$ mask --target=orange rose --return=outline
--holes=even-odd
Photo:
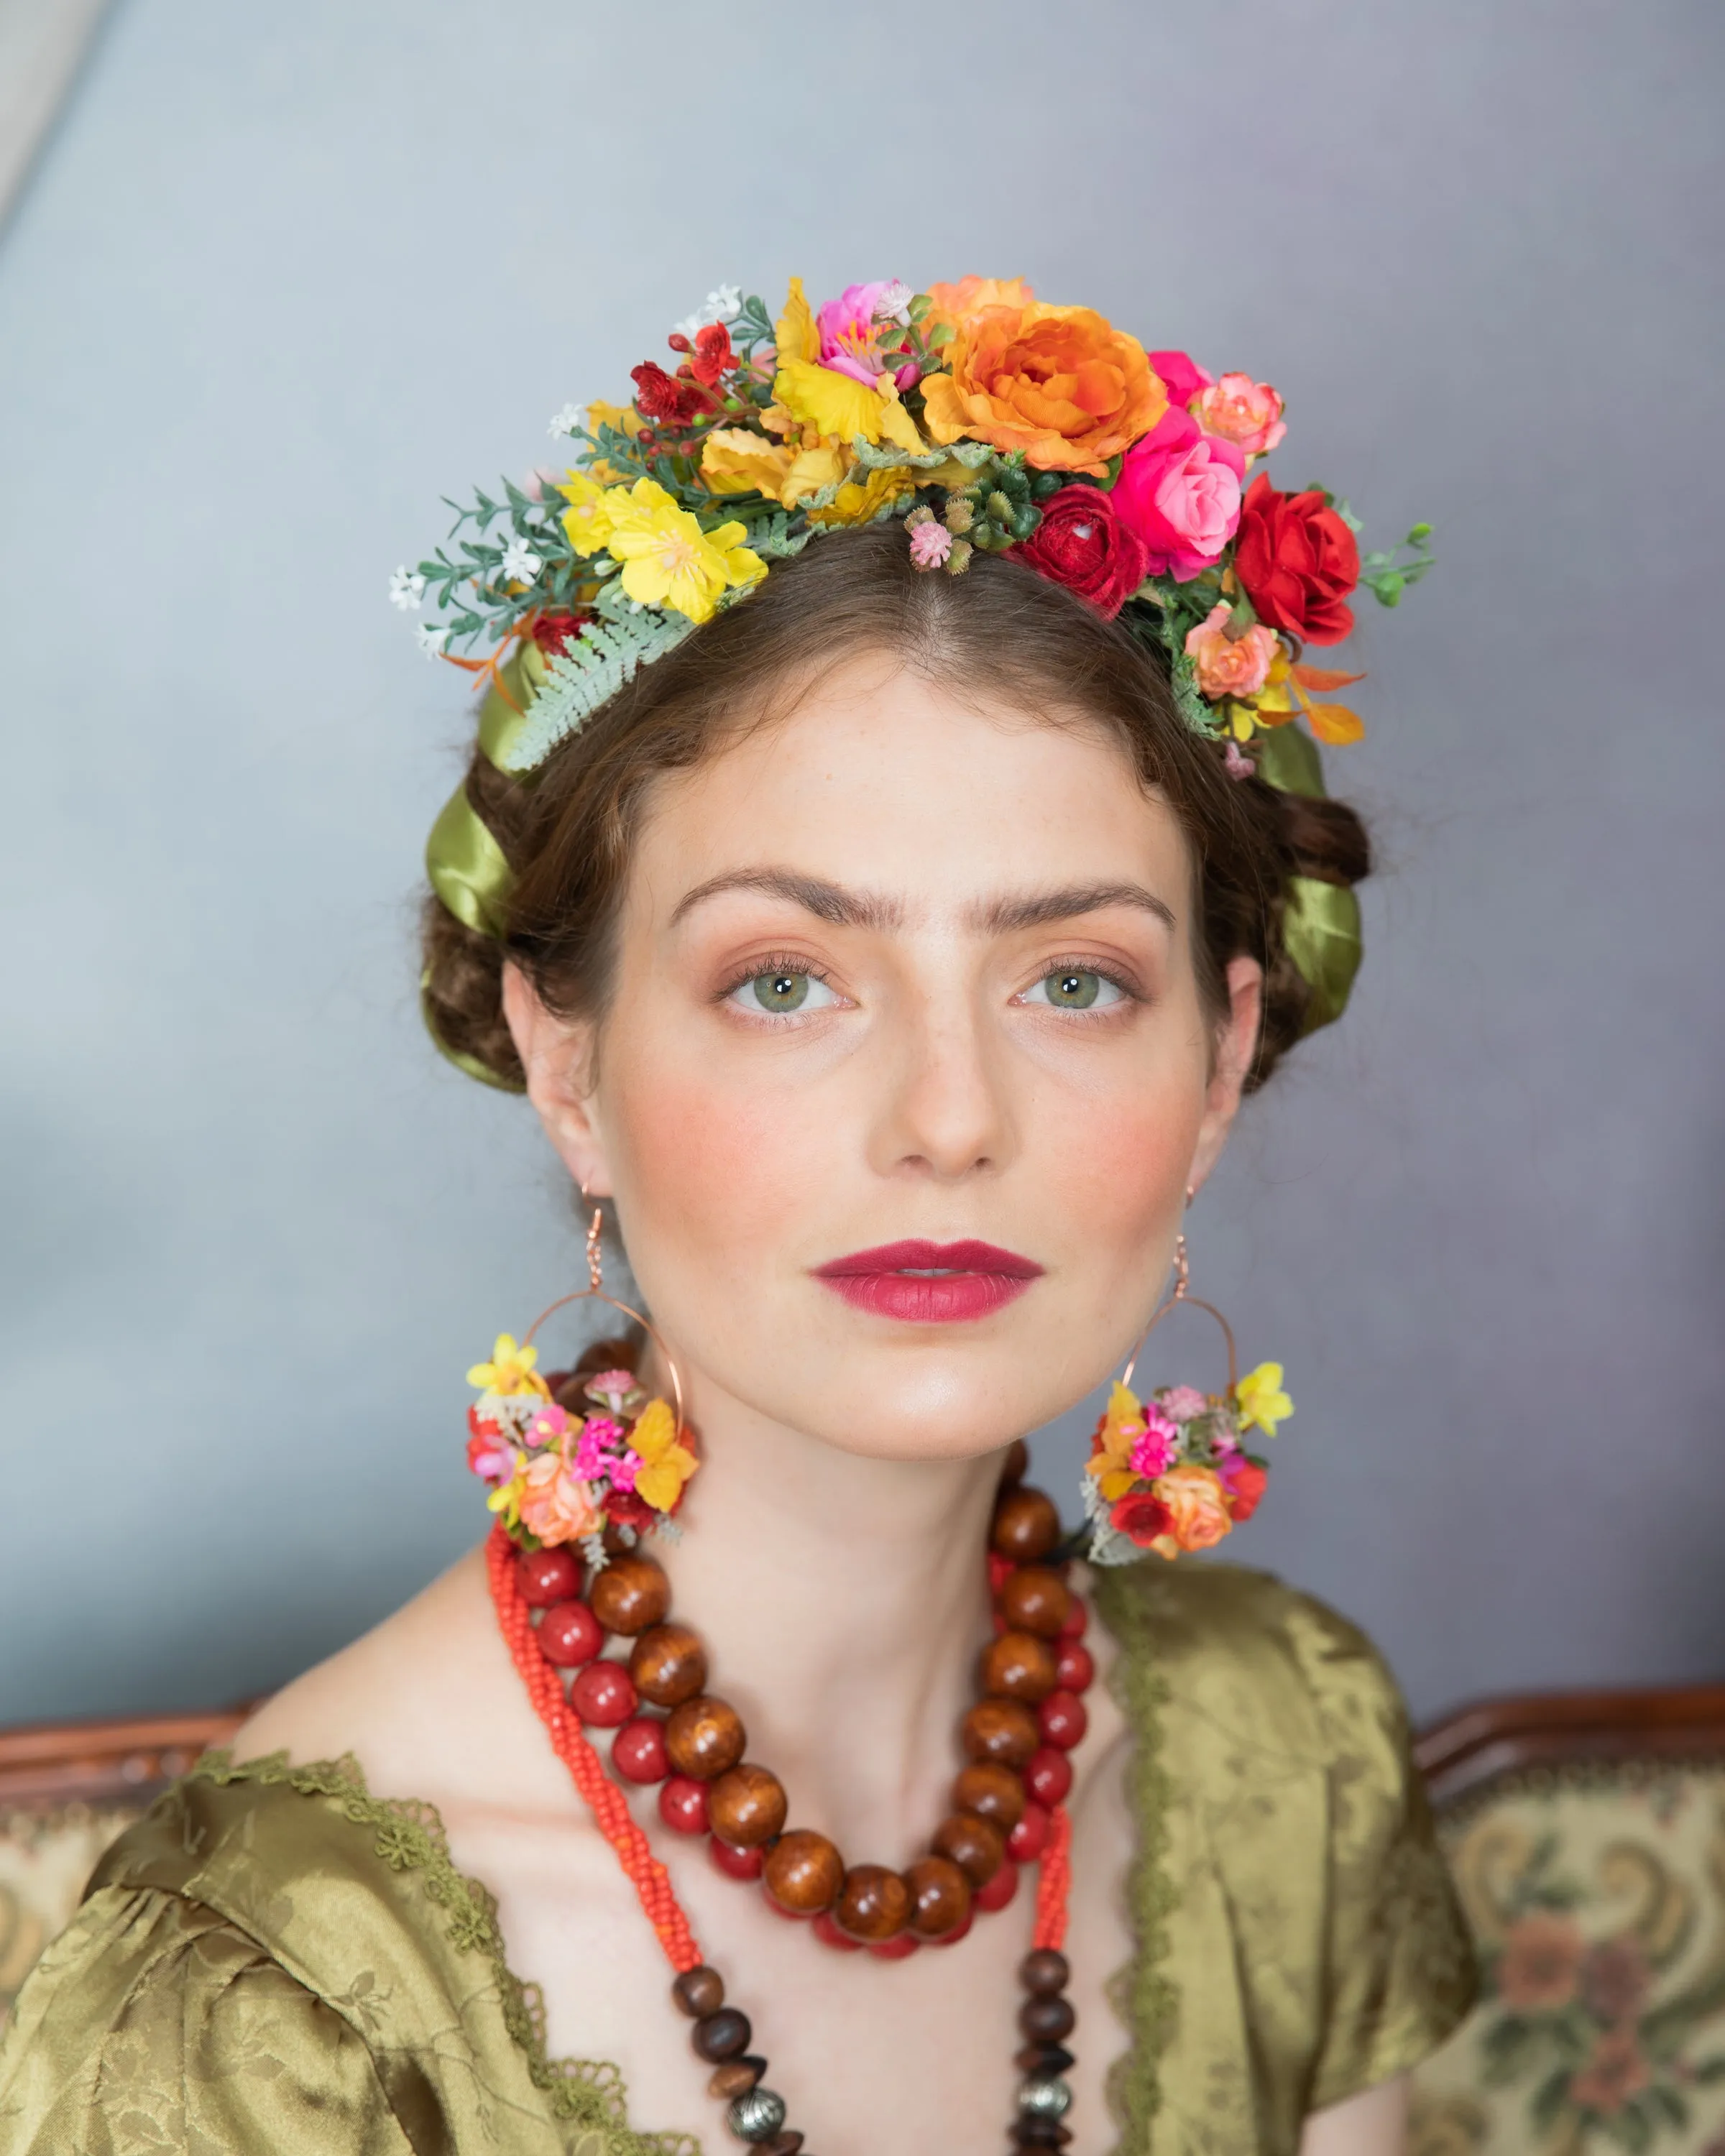
[[[1139,343],[1091,309],[1032,303],[1021,306],[989,305],[959,320],[955,340],[944,350],[952,372],[924,377],[925,423],[932,440],[944,446],[968,436],[1003,451],[1022,450],[1032,467],[1104,475],[1108,462],[1153,427],[1167,408],[1167,393]]]
[[[955,283],[935,283],[927,289],[931,305],[926,326],[945,322],[956,329],[985,308],[992,306],[1024,307],[1034,300],[1034,290],[1021,279],[1004,280],[968,275]]]
[[[1173,1556],[1176,1550],[1195,1551],[1214,1546],[1230,1531],[1231,1522],[1224,1488],[1214,1470],[1189,1462],[1175,1466],[1153,1483],[1153,1493],[1168,1510],[1171,1523],[1169,1532],[1152,1545],[1165,1556]]]
[[[529,1530],[547,1547],[573,1542],[597,1531],[603,1523],[586,1483],[570,1474],[559,1451],[548,1451],[534,1457],[524,1473],[520,1517]]]

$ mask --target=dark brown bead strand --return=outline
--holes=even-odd
[[[593,1614],[608,1632],[628,1635],[637,1635],[660,1623],[670,1605],[670,1584],[663,1568],[651,1558],[626,1553],[614,1558],[595,1574],[588,1592],[588,1602]]]
[[[904,1930],[911,1917],[911,1893],[905,1878],[888,1867],[866,1864],[852,1867],[846,1872],[834,1912],[834,1920],[848,1934],[873,1944],[895,1938]]]
[[[1062,2122],[1071,2103],[1071,2090],[1063,2074],[1073,2063],[1073,2054],[1060,2041],[1074,2028],[1075,2013],[1064,1995],[1070,1969],[1064,1954],[1045,1947],[1029,1952],[1020,1964],[1019,1975],[1027,1996],[1019,2012],[1019,2029],[1029,2041],[1014,2059],[1024,2076],[1018,2092],[1019,2114],[1009,2129],[1009,2140],[1016,2149],[1058,2149],[1069,2144],[1073,2136]]]
[[[697,2020],[716,2011],[724,2004],[725,1989],[718,1973],[709,1966],[702,1965],[680,1974],[671,1987],[674,1999],[683,2014]]]
[[[683,1702],[667,1716],[664,1727],[666,1749],[675,1770],[696,1780],[710,1781],[726,1773],[742,1760],[747,1741],[745,1727],[737,1711],[724,1701],[704,1695]]]
[[[997,1873],[1004,1857],[1004,1837],[999,1829],[984,1819],[970,1813],[955,1813],[944,1820],[932,1840],[935,1851],[958,1865],[974,1887],[984,1886]]]
[[[727,2102],[747,2089],[754,2087],[767,2071],[767,2060],[757,2055],[746,2055],[726,2061],[716,2067],[708,2083],[708,2092],[720,2101]]]
[[[748,2017],[733,2007],[722,2007],[696,2021],[691,2032],[691,2042],[698,2056],[706,2061],[717,2064],[747,2052],[752,2031]]]
[[[1014,1440],[1006,1451],[1000,1475],[1000,1486],[1003,1490],[1022,1482],[1029,1470],[1029,1458],[1028,1447],[1023,1439]]]
[[[967,1712],[960,1731],[966,1753],[972,1760],[992,1760],[1012,1769],[1025,1766],[1043,1741],[1035,1716],[1025,1704],[1009,1698],[995,1697],[981,1700]]]
[[[698,1636],[687,1627],[675,1624],[658,1624],[639,1635],[629,1656],[629,1671],[640,1697],[663,1708],[670,1709],[701,1693],[707,1677],[707,1659]]]

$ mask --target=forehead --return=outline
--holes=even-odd
[[[875,654],[855,657],[819,677],[787,716],[759,726],[701,766],[660,783],[639,835],[630,902],[668,918],[683,894],[713,877],[768,862],[901,900],[911,914],[953,912],[1001,888],[1113,878],[1151,882],[1178,908],[1188,885],[1189,854],[1176,816],[1163,798],[1142,786],[1124,743],[1099,722],[1065,711],[1039,715],[960,696]]]

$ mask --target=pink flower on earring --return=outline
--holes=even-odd
[[[1163,1389],[1158,1396],[1165,1414],[1176,1423],[1185,1423],[1208,1411],[1209,1404],[1205,1395],[1193,1387],[1181,1385]]]
[[[1127,1461],[1133,1473],[1153,1481],[1166,1471],[1173,1459],[1178,1439],[1178,1428],[1167,1414],[1152,1403],[1144,1409],[1145,1432],[1135,1440]]]

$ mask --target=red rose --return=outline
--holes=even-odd
[[[1319,490],[1289,495],[1278,492],[1260,473],[1247,490],[1238,529],[1234,567],[1261,621],[1315,644],[1338,642],[1353,630],[1355,619],[1345,601],[1359,580],[1359,557],[1354,535]]]
[[[722,322],[705,326],[696,331],[689,366],[696,379],[710,388],[716,384],[721,376],[737,364],[727,328]]]
[[[645,1502],[632,1491],[624,1491],[614,1489],[605,1497],[603,1508],[607,1519],[614,1526],[632,1527],[639,1532],[651,1527],[659,1517]]]
[[[580,624],[574,615],[565,613],[547,613],[540,616],[534,621],[531,630],[533,639],[547,658],[560,654],[577,634]],[[558,1389],[554,1383],[552,1387],[554,1396]]]
[[[1031,537],[1012,552],[1043,576],[1071,590],[1111,619],[1147,574],[1147,554],[1141,539],[1118,518],[1107,495],[1096,488],[1076,484],[1062,489],[1042,505],[1042,521]]]
[[[1131,1493],[1114,1502],[1109,1518],[1113,1527],[1141,1547],[1148,1547],[1158,1537],[1172,1531],[1174,1521],[1168,1506],[1147,1491]]]
[[[674,378],[655,362],[647,362],[631,370],[631,377],[636,385],[636,405],[644,418],[672,426],[687,425],[705,408],[705,401],[692,384]]]
[[[1230,1517],[1236,1525],[1250,1519],[1257,1507],[1267,1482],[1267,1471],[1263,1466],[1244,1455],[1235,1455],[1221,1467],[1221,1477],[1228,1498]]]

